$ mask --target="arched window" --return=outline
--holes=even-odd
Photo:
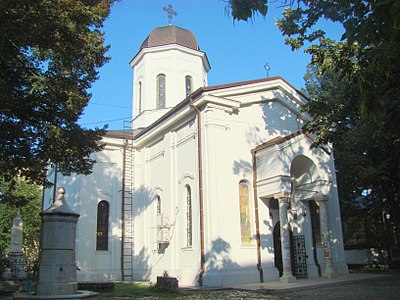
[[[191,189],[189,185],[186,185],[186,209],[187,207],[186,216],[186,246],[192,246],[192,202]]]
[[[244,244],[250,244],[251,242],[251,223],[250,218],[249,195],[249,187],[247,182],[243,180],[239,182],[239,195],[240,213],[240,217],[241,239],[241,243]]]
[[[138,86],[138,113],[140,114],[142,111],[142,85],[141,81],[139,81]]]
[[[156,209],[157,216],[158,215],[162,214],[161,213],[161,200],[160,196],[156,196],[156,206],[157,204]]]
[[[190,95],[192,93],[193,89],[193,84],[192,77],[188,75],[185,78],[185,83],[186,97]]]
[[[157,77],[157,100],[156,107],[157,109],[166,107],[166,76],[163,74],[159,74]]]
[[[96,250],[108,250],[108,242],[109,210],[109,203],[106,201],[101,201],[98,203],[97,212],[97,222],[96,243]]]

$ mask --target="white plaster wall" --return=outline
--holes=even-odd
[[[175,247],[174,270],[180,281],[180,285],[189,286],[197,285],[197,278],[200,268],[200,257],[199,214],[198,160],[197,149],[197,123],[193,116],[192,116],[174,131],[174,141],[172,146],[176,183],[175,199],[177,200],[176,205],[179,211],[177,217],[176,230],[171,244]],[[191,191],[192,213],[192,246],[187,246],[187,210],[186,185],[190,186]]]
[[[171,275],[179,278],[181,286],[191,286],[196,285],[196,278],[199,268],[199,233],[198,228],[199,220],[197,167],[196,124],[192,118],[183,122],[178,126],[140,150],[140,163],[139,174],[135,183],[136,189],[142,192],[134,195],[135,202],[140,208],[135,217],[135,226],[138,232],[143,232],[143,235],[136,234],[135,243],[135,252],[139,253],[139,261],[134,263],[138,266],[134,269],[136,281],[147,279],[153,282],[166,271]],[[163,216],[169,217],[170,229],[170,241],[167,247],[162,251],[157,250],[156,229],[156,205],[155,198],[158,194],[161,198],[161,208]],[[186,245],[186,201],[185,188],[186,184],[190,185],[192,193],[193,243],[191,248]]]
[[[247,282],[257,282],[259,278],[259,273],[256,267],[257,263],[257,252],[255,236],[255,229],[254,200],[252,190],[252,162],[251,149],[260,144],[278,135],[285,135],[293,129],[298,129],[295,117],[286,115],[283,120],[275,115],[286,114],[286,108],[280,106],[276,103],[255,103],[250,106],[241,107],[237,114],[229,114],[218,108],[208,108],[204,114],[205,156],[205,203],[206,243],[206,260],[208,251],[209,255],[207,262],[208,271],[205,276],[205,282],[209,285],[223,285]],[[252,230],[253,240],[251,245],[240,245],[239,190],[238,185],[241,179],[247,180],[250,185],[250,209],[253,226]],[[273,265],[273,256],[271,238],[272,229],[269,220],[269,213],[266,206],[258,204],[263,211],[259,211],[263,242],[262,253],[265,279],[277,279],[277,273]],[[274,121],[267,126],[266,122],[274,117]]]
[[[57,186],[63,186],[66,190],[65,199],[70,207],[76,212],[80,214],[77,225],[76,261],[80,270],[76,273],[78,281],[97,281],[120,280],[121,276],[120,265],[121,267],[121,204],[122,152],[119,146],[109,146],[101,152],[91,155],[97,162],[93,168],[93,173],[87,176],[81,175],[62,176],[59,172],[58,177]],[[110,206],[109,217],[109,238],[108,251],[96,251],[97,209],[97,205],[101,200],[105,200],[109,202]],[[52,189],[45,191],[45,199],[44,203],[46,208],[50,205],[52,194]],[[53,176],[48,179],[52,180]]]

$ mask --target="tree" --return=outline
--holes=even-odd
[[[306,125],[304,129],[318,133],[315,145],[323,145],[325,140],[333,142],[337,172],[338,188],[340,197],[343,222],[348,225],[355,222],[362,226],[366,239],[363,246],[380,247],[386,249],[392,239],[399,236],[394,230],[399,222],[399,211],[395,194],[396,188],[395,186],[399,170],[399,155],[388,141],[383,128],[372,122],[363,122],[359,114],[357,103],[359,95],[357,88],[346,82],[341,81],[339,74],[332,72],[326,72],[322,75],[318,75],[314,67],[310,67],[306,77],[306,93],[311,101],[303,108],[315,118]],[[360,232],[359,228],[350,225],[345,227],[345,236],[352,231]],[[385,218],[390,215],[390,219]]]
[[[0,197],[0,260],[5,258],[6,253],[9,248],[11,235],[10,231],[14,217],[20,212],[23,222],[23,250],[25,254],[28,267],[32,268],[38,257],[40,229],[41,219],[39,214],[41,210],[42,200],[42,187],[37,185],[31,184],[19,178],[18,178],[12,191],[8,198]],[[8,186],[10,183],[0,179],[0,187],[5,190],[9,190]],[[13,200],[18,199],[18,201]]]
[[[106,128],[92,130],[86,129],[76,123],[92,95],[87,91],[98,77],[97,69],[105,64],[110,59],[106,55],[108,47],[104,45],[104,35],[101,28],[115,0],[1,0],[0,5],[0,95],[0,176],[11,182],[19,175],[40,184],[45,180],[45,169],[50,163],[57,164],[58,170],[67,175],[73,172],[89,174],[95,161],[90,158],[90,154],[101,150],[102,146],[99,142]]]

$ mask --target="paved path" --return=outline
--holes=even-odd
[[[232,299],[236,300],[243,299],[296,300],[300,299],[309,300],[330,300],[337,299],[344,300],[348,299],[385,300],[396,300],[400,299],[400,273],[382,274],[373,274],[359,273],[330,279],[322,279],[324,278],[298,280],[293,283],[285,283],[275,282],[251,284],[233,286],[228,289],[207,291],[206,294],[195,290],[188,295],[177,297],[173,297],[173,299],[184,299],[188,300],[195,299]],[[120,299],[166,299],[164,295],[159,297],[147,297],[143,298],[125,297],[117,298]],[[11,299],[11,297],[3,298],[0,295],[0,299]],[[106,299],[99,294],[99,299]]]
[[[345,275],[330,278],[300,279],[290,283],[286,283],[278,281],[275,281],[263,283],[258,283],[238,285],[231,286],[231,288],[245,290],[257,291],[261,292],[272,293],[289,292],[301,290],[318,288],[334,286],[341,286],[347,284],[370,281],[383,281],[387,279],[392,276],[389,274],[382,274],[360,273],[355,273],[351,274]]]
[[[348,299],[365,299],[400,300],[400,274],[378,274],[358,273],[329,279],[320,278],[314,279],[304,279],[291,283],[282,283],[278,281],[265,283],[249,284],[232,286],[230,290],[221,290],[203,295],[200,294],[196,295],[181,297],[178,299],[268,299],[272,300],[281,299],[289,300],[294,299],[326,300],[337,299],[343,300]]]

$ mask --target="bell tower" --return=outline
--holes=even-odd
[[[208,59],[205,53],[200,50],[195,37],[191,31],[170,24],[167,26],[155,28],[144,41],[135,57],[131,60],[130,64],[133,69],[133,128],[145,128],[151,124],[187,97],[191,93],[200,87],[207,86],[207,76],[210,66]]]

